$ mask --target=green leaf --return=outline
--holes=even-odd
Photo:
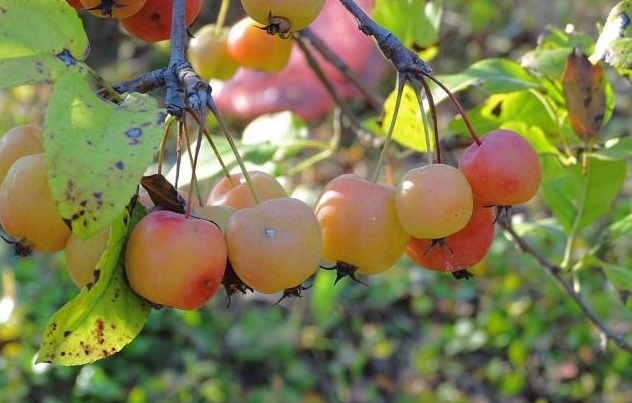
[[[590,60],[594,63],[601,60],[619,69],[628,70],[632,69],[632,1],[626,0],[618,3],[610,12],[605,25],[597,41],[594,53],[590,56]]]
[[[35,82],[49,82],[59,77],[66,68],[76,66],[78,61],[84,60],[88,52],[88,40],[76,11],[63,0],[0,0],[0,89]]]
[[[563,167],[556,158],[544,157],[543,162],[544,176],[541,188],[541,192],[545,203],[559,220],[566,232],[570,233],[575,220],[579,220],[576,229],[581,230],[593,222],[597,218],[610,210],[611,204],[622,189],[626,174],[626,163],[622,161],[613,161],[603,160],[592,157],[587,158],[586,174],[582,173],[582,168],[578,164],[567,167]]]
[[[592,152],[587,155],[589,155],[599,159],[612,161],[617,160],[624,160],[632,156],[632,138],[628,137],[618,138],[610,139],[604,144],[604,148],[600,150]]]
[[[413,89],[405,85],[399,111],[393,133],[393,140],[406,147],[421,152],[426,151],[426,145],[423,122],[417,98]],[[396,91],[394,91],[388,97],[384,104],[384,116],[381,125],[381,136],[386,137],[389,129],[394,111],[396,96]],[[431,147],[434,147],[434,139],[430,119],[428,119],[429,131]],[[426,112],[428,112],[428,108],[425,104]]]
[[[93,362],[116,353],[133,340],[143,327],[151,310],[147,302],[138,296],[130,289],[125,276],[123,263],[125,242],[127,235],[144,214],[144,209],[138,206],[131,217],[127,208],[111,225],[107,246],[96,268],[98,280],[90,287],[84,287],[79,295],[65,305],[52,317],[47,325],[39,352],[37,361],[63,365],[80,365]]]
[[[135,192],[141,177],[152,161],[158,149],[165,117],[155,100],[149,96],[132,93],[119,105],[105,101],[94,94],[83,75],[71,71],[58,80],[51,95],[45,118],[44,140],[51,191],[61,215],[71,226],[74,233],[83,238],[93,235],[117,217]]]
[[[464,71],[458,74],[450,75],[436,76],[453,92],[461,91],[472,86],[478,86],[488,94],[493,94],[504,93],[539,87],[540,85],[537,79],[532,76],[528,71],[515,62],[508,59],[484,59],[473,64]],[[445,97],[441,96],[436,102]]]
[[[563,73],[568,55],[572,52],[572,48],[556,48],[558,49],[542,50],[537,49],[527,52],[521,59],[521,66],[530,70],[552,78],[559,79]]]
[[[632,236],[632,214],[631,214],[611,224],[608,229],[608,240],[613,241],[617,239],[625,236],[626,237]]]
[[[406,46],[424,48],[430,47],[438,41],[438,27],[441,16],[440,8],[427,3],[425,0],[405,0],[401,1],[383,0],[377,0],[373,6],[372,15],[376,22],[396,35]]]
[[[602,263],[602,268],[609,280],[615,288],[619,291],[632,291],[632,269],[614,265]]]

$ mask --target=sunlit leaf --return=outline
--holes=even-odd
[[[46,328],[38,356],[38,362],[45,362],[63,365],[80,365],[92,362],[116,353],[133,340],[143,327],[151,310],[147,302],[138,296],[130,289],[125,276],[123,264],[124,246],[127,235],[144,214],[144,209],[138,206],[131,217],[127,208],[111,225],[107,247],[95,270],[96,282],[89,287],[84,287],[79,295],[61,308],[50,320]]]
[[[424,131],[424,127],[418,101],[414,91],[411,87],[405,86],[403,93],[400,108],[395,125],[393,133],[393,140],[406,147],[421,152],[426,151],[426,139]],[[389,129],[394,111],[396,96],[396,92],[392,92],[388,97],[384,104],[384,116],[381,125],[381,130],[380,134],[385,137]],[[431,147],[434,148],[434,140],[427,105],[425,106],[428,119],[428,125]]]
[[[84,238],[96,233],[119,215],[136,190],[141,177],[152,161],[158,149],[165,117],[154,98],[134,93],[129,94],[121,104],[113,104],[96,96],[82,75],[72,72],[65,75],[58,80],[51,95],[45,118],[45,146],[50,187],[61,216],[71,225],[73,232]]]
[[[587,158],[586,175],[582,171],[582,167],[577,164],[565,168],[556,158],[543,156],[542,163],[544,176],[541,188],[541,193],[545,203],[559,220],[565,230],[568,234],[575,224],[578,230],[580,230],[591,224],[596,219],[610,210],[612,203],[623,187],[626,175],[626,163],[622,161],[610,161],[598,159],[593,157]]]
[[[619,69],[626,70],[632,69],[632,29],[631,25],[632,11],[632,1],[626,0],[620,2],[612,8],[596,44],[594,53],[590,56],[590,60],[594,63],[601,60]]]
[[[88,41],[81,22],[75,10],[64,0],[0,0],[0,89],[19,85],[54,81],[68,68],[73,68],[88,55]]]

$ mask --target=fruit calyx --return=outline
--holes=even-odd
[[[268,34],[275,35],[279,35],[282,39],[286,39],[290,37],[292,25],[292,22],[286,18],[281,16],[273,16],[271,12],[268,15],[268,20],[269,24],[261,29],[265,30]]]
[[[455,279],[459,280],[466,279],[464,280],[469,280],[470,278],[474,278],[474,275],[466,269],[462,269],[462,270],[455,271],[451,273]]]
[[[342,278],[348,277],[355,282],[359,283],[363,285],[368,286],[368,284],[357,278],[355,274],[357,270],[356,266],[343,262],[338,261],[334,266],[330,267],[326,267],[321,265],[320,268],[326,270],[336,270],[336,278],[333,285],[336,285]]]
[[[230,261],[227,261],[225,271],[223,276],[221,282],[226,292],[227,303],[226,308],[230,308],[231,297],[238,292],[245,296],[249,292],[254,292],[254,290],[243,282],[238,276],[235,272]]]
[[[97,6],[90,8],[85,9],[88,11],[93,11],[100,10],[102,14],[102,15],[112,17],[112,11],[114,7],[121,8],[125,7],[126,5],[117,3],[116,0],[101,0],[101,1]]]
[[[307,286],[307,287],[302,284],[298,285],[298,286],[290,288],[283,290],[283,294],[280,298],[274,305],[275,306],[285,299],[294,297],[301,298],[302,296],[302,291],[309,290],[312,286],[313,285]]]

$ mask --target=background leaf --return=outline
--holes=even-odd
[[[118,105],[103,100],[95,95],[83,76],[73,72],[65,75],[57,82],[51,95],[45,118],[45,135],[44,142],[49,172],[49,184],[61,216],[70,223],[74,233],[85,238],[97,232],[118,216],[134,193],[143,174],[152,161],[158,149],[165,117],[154,98],[144,95],[129,93],[123,103]]]
[[[569,233],[575,220],[579,218],[578,229],[580,230],[611,209],[611,204],[622,188],[626,177],[626,163],[622,161],[613,161],[603,160],[592,157],[587,158],[587,165],[586,176],[582,172],[582,168],[577,164],[565,168],[555,157],[544,157],[542,166],[544,171],[541,192],[545,203],[559,220],[565,231]],[[580,209],[584,212],[577,218]]]

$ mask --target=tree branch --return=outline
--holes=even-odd
[[[316,75],[334,101],[339,107],[343,115],[349,119],[350,124],[354,127],[357,135],[365,142],[372,142],[377,137],[365,129],[364,127],[357,117],[349,109],[336,89],[327,77],[320,65],[307,46],[302,36],[295,32],[294,39],[303,53],[308,64],[311,69]]]
[[[632,345],[621,335],[610,329],[587,304],[583,299],[582,295],[575,291],[571,283],[567,282],[562,275],[561,268],[549,261],[543,256],[521,237],[515,231],[510,225],[503,224],[505,230],[511,237],[515,243],[523,252],[527,253],[536,259],[540,265],[555,281],[575,302],[579,307],[583,314],[596,326],[597,326],[606,338],[613,341],[618,347],[632,353]]]
[[[114,90],[120,93],[135,92],[142,93],[146,93],[158,88],[164,87],[167,71],[164,67],[163,69],[155,70],[147,73],[135,79],[119,83],[112,86]]]
[[[409,80],[413,77],[421,77],[432,73],[432,68],[414,52],[406,47],[396,36],[376,23],[356,4],[354,0],[339,0],[342,5],[355,17],[359,24],[359,28],[365,35],[374,37],[384,56],[392,62],[400,74],[404,75]]]
[[[321,54],[325,59],[339,70],[349,81],[353,83],[356,87],[365,97],[369,103],[376,111],[381,112],[383,106],[384,100],[381,95],[365,84],[355,71],[354,71],[335,53],[330,49],[324,41],[309,28],[298,31],[299,37],[309,42],[309,44]]]

